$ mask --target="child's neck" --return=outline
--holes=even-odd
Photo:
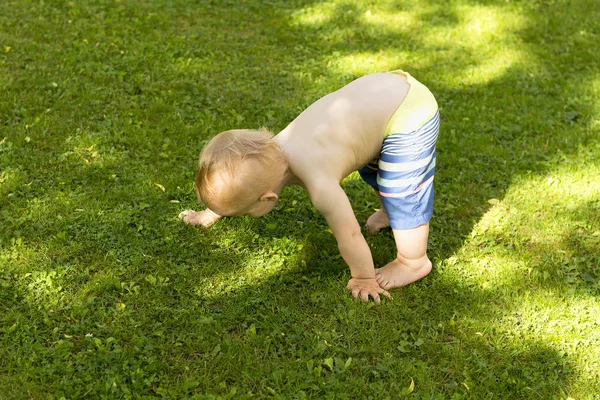
[[[282,181],[281,185],[281,189],[282,189],[287,186],[294,185],[298,185],[303,186],[302,182],[292,173],[288,166],[286,173]]]
[[[278,187],[280,191],[285,187],[292,185],[296,185],[304,186],[301,180],[297,178],[293,172],[291,171],[288,159],[288,153],[284,150],[285,146],[285,137],[278,135],[273,139],[278,145],[280,151],[285,161],[285,166],[286,170],[283,178]]]

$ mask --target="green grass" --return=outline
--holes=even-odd
[[[513,399],[595,399],[600,391],[600,20],[597,0],[425,1],[291,0],[257,1],[7,0],[0,2],[0,399],[168,398]],[[394,300],[378,307],[353,301],[343,288],[350,277],[326,225],[299,188],[287,189],[275,211],[261,219],[224,219],[208,231],[185,226],[175,217],[183,209],[198,208],[192,186],[197,153],[210,136],[229,128],[265,126],[277,132],[314,100],[361,75],[396,68],[408,70],[437,95],[442,117],[430,251],[435,270],[425,280],[392,292]],[[378,206],[373,192],[353,174],[344,184],[361,222]],[[368,238],[377,266],[395,257],[393,238],[387,232]]]

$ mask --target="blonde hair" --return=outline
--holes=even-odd
[[[253,200],[257,200],[260,193],[272,189],[273,182],[284,177],[286,161],[277,143],[272,140],[273,134],[265,129],[258,130],[229,130],[216,135],[203,149],[200,154],[195,184],[199,200],[212,210],[223,215],[233,215],[239,207]],[[249,166],[255,166],[254,170],[249,171]],[[218,176],[221,182],[214,182]]]

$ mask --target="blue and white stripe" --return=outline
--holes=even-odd
[[[413,158],[409,156],[418,155],[420,159],[424,152],[430,151],[427,155],[431,154],[431,149],[435,147],[437,139],[440,121],[439,112],[438,110],[435,115],[427,122],[417,130],[408,134],[399,133],[395,133],[387,137],[384,141],[382,149],[382,153],[397,156],[408,156],[407,158]]]
[[[435,147],[438,135],[440,120],[438,111],[431,119],[417,130],[409,134],[396,133],[389,136],[384,140],[381,156],[378,165],[377,183],[380,194],[385,197],[402,197],[416,193],[432,183],[435,170],[436,156]]]

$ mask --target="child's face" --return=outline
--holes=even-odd
[[[257,191],[256,188],[250,185],[232,190],[230,177],[218,175],[213,178],[213,185],[218,188],[217,191],[221,190],[224,196],[221,198],[225,204],[229,204],[234,206],[222,208],[219,202],[211,205],[211,209],[218,214],[224,216],[243,216],[260,217],[271,211],[275,206],[278,199],[278,195],[271,191],[265,193],[261,191]]]
[[[277,180],[273,173],[272,168],[264,167],[266,166],[251,160],[245,163],[243,168],[240,172],[241,176],[246,176],[243,180],[246,186],[242,191],[246,193],[239,193],[239,198],[243,198],[247,199],[241,205],[237,215],[247,215],[253,217],[260,217],[271,211],[275,206],[279,196],[273,192],[269,186],[265,187],[264,181],[271,182],[275,185]],[[253,179],[257,175],[262,176],[263,182],[259,182]],[[264,189],[259,189],[260,186]]]

